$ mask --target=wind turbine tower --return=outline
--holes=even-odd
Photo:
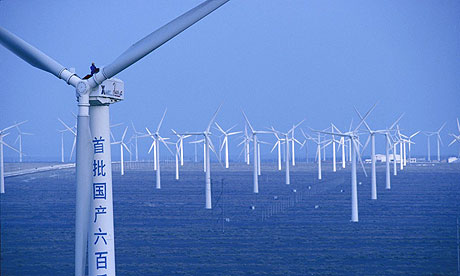
[[[205,169],[206,167],[205,178],[205,209],[212,209],[211,186],[210,163],[210,155],[209,151],[210,149],[215,153],[214,147],[211,140],[210,136],[211,134],[210,129],[221,107],[220,105],[214,114],[209,123],[206,129],[202,132],[193,132],[183,133],[179,135],[187,135],[194,136],[199,135],[199,136],[203,135],[203,140],[205,147],[205,156],[206,164]],[[218,156],[217,158],[220,162]]]
[[[249,127],[252,136],[253,144],[253,155],[254,159],[253,166],[253,192],[255,193],[259,193],[258,182],[258,178],[260,165],[259,158],[260,156],[258,151],[260,149],[258,140],[257,135],[260,134],[268,134],[272,132],[266,131],[257,131],[253,128],[248,119],[244,111],[242,112],[246,122]]]
[[[19,153],[19,151],[3,141],[3,138],[8,135],[10,134],[5,131],[18,126],[25,123],[27,121],[22,121],[24,122],[17,123],[13,125],[0,130],[0,193],[5,193],[4,180],[4,169],[3,150],[3,146],[5,146]]]
[[[25,135],[34,135],[31,133],[23,132],[19,127],[19,125],[16,125],[16,129],[18,133],[18,135],[16,139],[15,144],[18,142],[19,142],[19,162],[23,163],[22,162],[23,160],[23,156],[22,143],[22,136]]]
[[[148,134],[153,140],[150,148],[148,152],[149,154],[151,151],[153,147],[154,153],[154,169],[156,166],[156,189],[161,189],[161,183],[160,162],[160,140],[172,155],[174,155],[169,147],[165,142],[166,138],[161,137],[159,131],[166,114],[167,110],[166,108],[161,119],[155,132],[153,134],[146,126],[146,130]]]

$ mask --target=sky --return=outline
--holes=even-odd
[[[111,106],[111,122],[130,125],[131,120],[140,131],[146,127],[155,129],[164,110],[168,109],[161,132],[166,137],[172,137],[170,128],[180,131],[202,131],[219,105],[223,104],[216,121],[226,129],[237,123],[236,129],[241,130],[245,126],[241,110],[245,111],[253,126],[259,130],[271,126],[283,131],[305,118],[302,128],[325,129],[332,122],[342,130],[348,129],[351,120],[358,121],[354,106],[363,113],[378,102],[368,121],[371,128],[380,129],[390,126],[401,113],[405,113],[400,125],[402,132],[409,135],[417,131],[436,131],[444,122],[442,154],[457,155],[460,145],[446,146],[452,140],[447,133],[457,133],[456,118],[460,116],[458,107],[460,103],[460,1],[397,0],[389,1],[230,0],[229,2],[141,60],[117,75],[125,83],[125,100]],[[2,0],[0,4],[0,25],[46,53],[67,68],[74,67],[81,77],[87,74],[92,61],[99,67],[109,64],[132,44],[203,1],[198,0],[114,1],[24,1]],[[22,120],[29,120],[20,129],[36,135],[24,137],[23,148],[29,160],[59,159],[60,153],[59,117],[72,126],[77,108],[74,89],[61,80],[26,63],[5,48],[0,46],[0,129]],[[426,136],[419,134],[414,140],[413,155],[426,155]],[[151,141],[145,139],[140,142],[141,155],[146,155]],[[237,157],[240,150],[235,147],[240,138],[234,138],[231,143],[231,154]],[[15,161],[18,157],[13,151],[5,149],[5,160]],[[65,150],[68,157],[73,138],[67,133]],[[270,153],[271,146],[262,146],[262,156],[276,158]],[[377,138],[377,153],[384,153],[383,138]],[[12,131],[5,141],[13,145],[17,132]],[[125,127],[121,126],[112,130],[117,140]],[[194,148],[187,144],[185,154],[190,156]],[[119,150],[112,149],[115,161]],[[273,142],[271,135],[263,140]],[[432,153],[435,147],[433,138]]]

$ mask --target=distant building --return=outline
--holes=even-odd
[[[448,163],[458,163],[459,161],[460,160],[456,157],[450,157],[447,159]]]
[[[376,162],[386,162],[386,155],[380,154],[376,154],[375,157],[376,158]]]

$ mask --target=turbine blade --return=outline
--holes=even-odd
[[[409,139],[411,139],[420,133],[420,131],[418,131],[413,134],[409,136]]]
[[[19,150],[16,149],[3,141],[0,140],[0,143],[9,148],[17,152],[18,153],[20,153]]]
[[[0,43],[5,47],[22,59],[31,65],[37,68],[52,74],[61,79],[63,79],[67,82],[69,82],[72,76],[75,76],[70,84],[76,86],[77,82],[81,80],[63,66],[53,59],[44,53],[7,30],[0,26]]]
[[[148,151],[148,154],[150,154],[150,153],[153,148],[155,144],[155,140],[153,141],[152,142],[152,143]]]
[[[390,126],[389,130],[392,130],[397,123],[401,120],[404,115],[404,113],[402,113],[398,119]]]
[[[158,133],[161,127],[163,121],[165,117],[167,110],[167,108],[166,108],[161,119],[157,128],[156,133]]]
[[[221,146],[219,150],[219,152],[222,152],[223,148],[225,144],[226,142],[227,144],[228,139],[227,135],[223,140]]]
[[[165,141],[162,137],[159,138],[160,140],[172,155],[174,156],[174,154]]]
[[[277,147],[275,146],[279,145],[280,141],[278,140],[274,145],[271,150],[270,152],[274,152],[272,151]]]
[[[121,142],[122,140],[123,142],[128,129],[128,127],[126,127],[121,138]]]
[[[121,142],[121,144],[131,155],[131,152],[125,143]]]
[[[226,132],[228,133],[234,128],[238,125],[236,124],[234,125],[228,129],[227,130]]]
[[[220,132],[221,130],[221,133],[226,134],[226,133],[220,126],[216,121],[215,124],[217,127]]]
[[[59,118],[58,119],[61,123],[62,124],[63,124],[66,129],[75,135],[77,135],[77,133],[66,124]]]
[[[124,123],[118,123],[108,126],[111,128],[119,126],[123,124]]]
[[[137,131],[133,123],[133,121],[131,121],[131,125],[135,134],[137,135],[138,132]]]
[[[221,161],[220,160],[220,159],[215,150],[211,140],[207,135],[205,139],[207,139],[209,144],[209,147],[213,152],[216,158],[221,166],[222,167],[224,167]]]
[[[254,130],[247,117],[244,111],[242,111],[244,117],[248,125],[251,130],[252,133],[254,133]]]
[[[362,148],[361,153],[362,154],[367,147],[370,141],[371,137],[371,135],[369,135],[366,141],[366,142]]]
[[[345,137],[350,137],[350,135],[348,134],[334,133],[325,131],[321,131],[312,129],[310,129],[314,132],[325,134],[338,136]],[[314,140],[313,137],[312,140]],[[315,142],[318,143],[318,141]]]
[[[154,138],[151,136],[153,136],[149,129],[147,127],[145,128],[150,137]]]
[[[348,132],[351,132],[352,129],[353,119],[352,117],[350,124]]]
[[[209,133],[210,128],[214,121],[217,115],[220,110],[222,105],[220,104],[218,108],[211,119],[207,127],[205,132],[208,133]]]
[[[360,113],[356,108],[355,106],[354,108],[360,119],[361,119],[368,130],[369,132],[373,132],[372,131],[369,126]]]
[[[305,121],[305,119],[302,120],[297,124],[292,127],[288,132],[289,133],[290,133]]]
[[[357,131],[363,123],[365,120],[375,108],[377,104],[376,102],[366,113],[363,118],[362,118],[360,122],[357,126],[354,131]],[[355,109],[356,111],[356,108]]]
[[[437,132],[440,133],[443,128],[445,127],[446,123],[446,121],[440,128]]]
[[[236,131],[238,132],[233,132],[227,133],[227,137],[228,136],[239,134],[243,132],[240,131]]]
[[[357,143],[356,145],[355,139],[352,139],[352,143],[353,142],[355,147],[354,148],[356,152],[356,154],[360,163],[364,173],[367,178],[367,173],[365,169],[364,165],[362,161],[361,156],[358,149],[359,149]]]
[[[18,126],[23,124],[27,122],[27,120],[23,121],[19,123],[15,123],[15,124],[5,128],[0,131],[0,133],[4,132],[10,129]]]
[[[110,64],[106,66],[96,75],[96,79],[107,79],[112,77],[119,73],[162,45],[192,25],[227,2],[229,0],[208,0],[185,13],[153,32],[134,44],[123,53]]]
[[[74,138],[74,139],[71,151],[69,160],[71,160],[76,147],[77,137],[76,135]]]

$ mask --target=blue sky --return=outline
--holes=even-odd
[[[373,128],[388,127],[403,111],[406,115],[400,123],[404,133],[410,134],[418,130],[434,131],[447,121],[443,137],[445,146],[452,140],[446,134],[456,131],[455,118],[460,116],[458,109],[460,101],[460,1],[304,1],[232,0],[225,5],[117,76],[125,82],[125,101],[111,106],[112,123],[134,121],[139,130],[144,127],[155,128],[166,106],[168,110],[162,130],[169,137],[171,128],[183,131],[203,130],[219,104],[224,104],[217,120],[225,128],[237,123],[239,128],[244,127],[240,109],[244,109],[254,126],[260,129],[273,125],[283,131],[305,117],[304,127],[325,128],[333,121],[341,129],[347,128],[352,117],[357,120],[353,106],[364,112],[378,100],[378,105],[368,122]],[[0,4],[0,25],[37,47],[67,67],[75,67],[80,76],[87,74],[92,60],[100,67],[109,63],[133,43],[201,2],[193,0],[131,1],[22,1],[2,0]],[[31,158],[58,157],[60,138],[56,129],[62,129],[56,117],[73,124],[72,112],[76,112],[75,91],[62,81],[27,64],[4,48],[0,47],[1,94],[0,109],[0,129],[16,121],[29,120],[22,129],[36,135],[24,138],[24,150]],[[421,134],[415,139],[414,154],[426,154],[426,138]],[[443,147],[442,153],[458,153],[458,147]],[[383,152],[382,139],[378,139],[377,152]],[[15,158],[16,154],[6,149],[6,158]],[[117,137],[121,136],[123,126],[113,131]],[[66,151],[70,151],[71,137],[67,136]],[[149,145],[146,139],[141,147],[145,153]],[[6,141],[12,143],[15,137],[14,131]]]

